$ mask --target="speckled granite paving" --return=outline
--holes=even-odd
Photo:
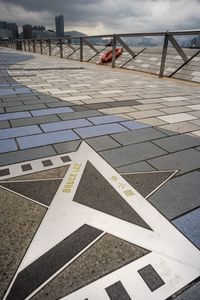
[[[131,71],[115,70],[100,66],[0,48],[0,55],[0,221],[1,241],[0,260],[1,267],[0,278],[0,298],[5,299],[150,299],[199,299],[200,259],[200,114],[200,93],[199,84],[178,81],[174,79],[160,79],[156,77]]]

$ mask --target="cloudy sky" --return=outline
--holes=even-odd
[[[89,34],[96,34],[117,33],[151,31],[189,29],[195,29],[200,28],[200,0],[0,0],[0,20],[15,22],[20,26],[23,24],[43,24],[49,29],[55,29],[54,20],[55,15],[63,14],[65,21],[65,31],[76,30]]]

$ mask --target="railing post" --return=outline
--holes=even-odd
[[[49,50],[49,56],[51,56],[51,40],[49,38],[48,42]]]
[[[28,51],[30,52],[31,51],[30,46],[30,40],[28,40]]]
[[[36,43],[34,39],[33,41],[33,51],[35,54],[36,50]]]
[[[159,77],[161,78],[163,77],[165,65],[167,53],[168,43],[168,33],[165,34],[165,35],[163,47],[161,61],[160,70]]]
[[[116,36],[114,33],[113,37],[112,46],[112,68],[115,68],[116,52]]]
[[[26,43],[24,39],[23,41],[24,47],[24,51],[26,51]]]
[[[40,53],[43,54],[43,44],[42,40],[39,41],[40,45]]]
[[[62,39],[59,39],[59,43],[60,53],[60,58],[63,58],[63,50],[62,43]]]
[[[83,39],[84,38],[80,37],[80,62],[83,62]]]

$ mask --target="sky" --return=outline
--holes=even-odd
[[[65,31],[69,31],[74,30],[83,32],[89,35],[123,33],[143,32],[156,31],[175,30],[200,29],[200,0],[0,0],[0,21],[15,22],[20,26],[24,24],[39,25],[44,25],[48,29],[55,29],[55,16],[63,14],[65,22]]]

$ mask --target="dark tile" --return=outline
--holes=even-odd
[[[110,107],[108,104],[104,103],[91,103],[93,104],[88,104],[84,106],[87,107],[89,109],[95,110],[100,109],[102,109]]]
[[[106,288],[106,291],[108,295],[111,300],[131,300],[130,296],[129,295],[121,282],[122,281],[119,281]]]
[[[110,106],[111,107],[117,107],[132,106],[142,104],[138,102],[135,100],[126,100],[124,101],[117,101],[107,102],[106,104]]]
[[[32,170],[32,168],[31,164],[26,164],[21,166],[22,170],[23,171],[27,171]]]
[[[199,197],[196,195],[200,195],[200,172],[196,171],[171,179],[160,189],[147,199],[166,217],[172,219],[177,217],[195,208],[199,207]]]
[[[108,214],[131,223],[138,225],[151,230],[151,229],[144,221],[134,210],[117,192],[106,180],[95,168],[90,162],[87,162],[86,166],[81,179],[73,200],[74,201],[82,204],[97,210]]]
[[[149,288],[152,292],[159,288],[160,287],[165,284],[165,283],[153,267],[150,264],[139,270],[138,271],[138,272]]]
[[[84,225],[73,233],[55,246],[29,265],[19,273],[7,297],[7,300],[13,299],[18,300],[24,299],[30,295],[33,292],[61,268],[69,261],[98,237],[102,232],[98,229],[95,228],[88,225]]]
[[[10,172],[9,168],[5,168],[7,169],[1,169],[0,172],[0,176],[5,176],[10,174]]]
[[[60,157],[61,159],[64,163],[67,162],[71,161],[70,157],[68,156],[64,156]]]
[[[87,111],[88,109],[88,108],[82,105],[72,105],[71,107],[74,111],[78,112],[79,111]]]
[[[46,167],[53,165],[52,161],[50,160],[45,160],[43,161],[42,162],[43,166]]]

